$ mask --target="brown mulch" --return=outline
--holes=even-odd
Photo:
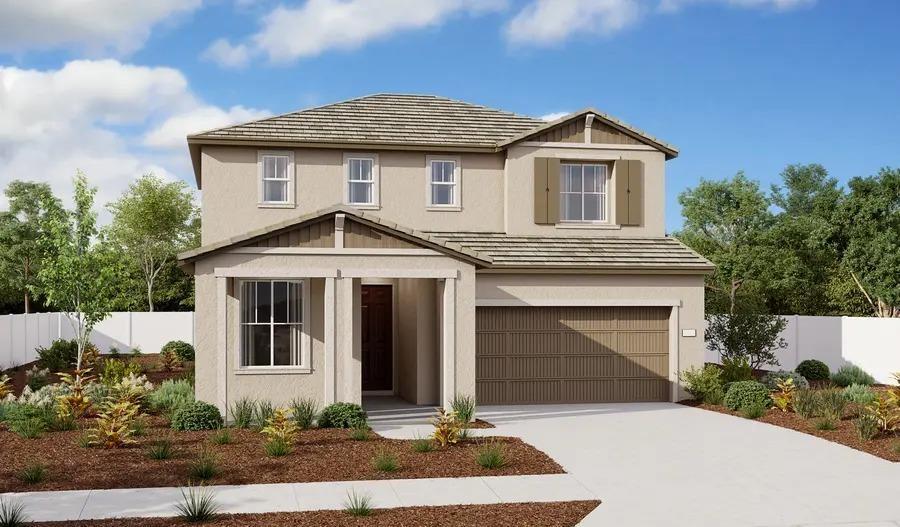
[[[314,511],[308,512],[224,515],[213,521],[202,525],[217,527],[240,527],[253,525],[275,527],[319,527],[342,526],[378,527],[430,526],[435,527],[466,527],[474,525],[497,527],[569,527],[577,525],[584,517],[599,505],[600,501],[574,501],[565,502],[479,505],[399,508],[375,510],[370,517],[355,518],[342,511]],[[162,527],[185,526],[185,521],[173,518],[133,518],[103,520],[37,523],[40,527]]]
[[[836,430],[829,431],[816,429],[815,424],[818,418],[806,419],[792,412],[783,412],[776,408],[770,408],[758,421],[819,437],[894,462],[900,462],[900,434],[882,434],[869,441],[861,440],[858,436],[852,421],[856,416],[854,405],[849,404],[844,416],[837,424]],[[731,415],[742,417],[740,412],[730,410],[723,406],[705,404],[697,401],[683,401],[682,404]]]
[[[466,428],[473,429],[486,429],[497,428],[493,423],[488,422],[481,419],[475,419],[475,420],[465,425]]]
[[[564,473],[563,469],[547,455],[517,438],[501,437],[469,440],[447,448],[425,453],[413,452],[411,441],[387,439],[373,433],[368,441],[350,440],[348,429],[314,429],[301,432],[291,454],[276,458],[266,457],[263,445],[266,438],[256,431],[231,429],[233,444],[215,445],[210,440],[215,431],[175,432],[167,427],[164,419],[151,416],[145,436],[139,437],[136,445],[118,449],[82,448],[76,444],[82,431],[52,432],[36,439],[26,439],[0,428],[0,492],[181,486],[189,481],[189,466],[199,451],[206,449],[215,453],[219,462],[219,475],[210,480],[211,484],[235,485],[239,484],[357,480],[404,478],[421,478]],[[483,469],[475,461],[476,452],[486,440],[502,443],[506,451],[507,466],[493,470]],[[174,458],[167,460],[153,460],[146,456],[146,448],[160,438],[169,438],[176,452]],[[31,463],[45,464],[48,478],[40,484],[28,485],[17,479],[17,473]],[[383,450],[395,453],[401,469],[392,473],[377,472],[370,462],[376,453]],[[81,427],[91,426],[90,421],[83,421]]]

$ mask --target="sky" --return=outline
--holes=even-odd
[[[258,0],[45,0],[11,0],[0,3],[0,187],[14,179],[47,180],[64,199],[71,195],[71,176],[81,169],[99,189],[97,200],[101,205],[117,198],[134,178],[151,171],[167,179],[181,178],[194,187],[185,138],[189,133],[373,93],[390,92],[436,94],[534,116],[551,116],[593,106],[680,148],[681,155],[667,164],[667,228],[671,233],[681,225],[677,196],[703,179],[724,179],[741,170],[767,190],[788,163],[821,163],[842,182],[900,164],[900,45],[896,40],[900,3],[895,0],[307,0],[298,2]]]

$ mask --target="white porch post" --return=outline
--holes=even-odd
[[[217,276],[216,281],[216,347],[217,369],[217,397],[216,404],[223,416],[227,415],[227,363],[228,359],[227,344],[227,277]]]
[[[325,277],[324,305],[325,313],[324,317],[325,333],[324,337],[325,343],[324,373],[325,375],[324,384],[325,388],[324,399],[325,406],[336,402],[336,349],[335,298],[336,279],[332,277]]]
[[[456,278],[446,278],[443,282],[442,300],[441,341],[441,399],[445,408],[449,408],[456,393]]]

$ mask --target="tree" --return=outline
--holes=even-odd
[[[81,370],[83,355],[94,326],[108,315],[108,289],[115,279],[104,265],[101,256],[102,249],[96,242],[96,215],[92,209],[96,189],[89,187],[85,176],[79,171],[74,178],[74,210],[48,215],[40,240],[43,254],[53,256],[45,259],[37,276],[41,284],[40,292],[48,303],[67,313],[74,332],[77,345],[76,370]],[[47,209],[53,205],[48,202],[41,205]]]
[[[704,335],[708,348],[719,353],[722,359],[747,359],[752,368],[758,369],[763,365],[779,365],[775,352],[788,346],[786,341],[778,335],[786,328],[787,321],[780,316],[742,313],[737,313],[727,316],[706,315],[708,326]]]
[[[37,279],[42,260],[42,252],[39,242],[47,217],[61,213],[63,207],[46,183],[25,182],[16,180],[11,182],[5,190],[10,210],[0,213],[0,279],[3,283],[1,289],[22,299],[25,313],[31,312],[32,304],[32,292],[41,290]]]
[[[855,284],[865,297],[875,315],[881,317],[900,317],[900,169],[882,168],[876,176],[852,178],[849,184],[849,193],[840,206],[838,216],[841,229],[836,241],[843,252],[842,261]]]
[[[759,279],[764,273],[771,249],[766,242],[766,235],[773,222],[773,215],[768,211],[769,201],[759,188],[758,184],[747,179],[741,171],[733,179],[721,181],[702,181],[696,188],[687,190],[678,197],[684,218],[683,230],[675,234],[677,238],[716,264],[715,272],[707,278],[706,286],[714,295],[709,295],[708,310],[736,313],[739,293],[744,293],[745,297],[743,304],[755,311],[764,300],[763,285]]]
[[[108,208],[114,215],[109,230],[109,239],[121,249],[122,255],[132,259],[139,270],[144,285],[149,311],[153,311],[157,284],[161,272],[174,264],[177,253],[195,243],[192,225],[196,222],[197,210],[193,203],[193,195],[183,182],[165,182],[152,174],[147,174],[132,183],[119,200],[110,204]]]

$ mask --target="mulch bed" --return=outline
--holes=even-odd
[[[301,432],[291,455],[274,458],[267,457],[264,450],[264,436],[253,430],[231,429],[234,443],[223,445],[212,444],[213,431],[191,432],[175,432],[169,429],[165,420],[158,417],[149,417],[146,435],[138,438],[138,444],[119,449],[81,448],[76,443],[82,431],[52,432],[36,439],[25,439],[4,429],[0,430],[0,492],[50,490],[126,488],[185,485],[189,479],[189,465],[202,449],[213,451],[218,458],[220,471],[209,484],[231,484],[302,482],[407,478],[421,478],[564,473],[563,469],[547,455],[517,438],[474,439],[427,453],[413,452],[411,441],[387,439],[373,433],[367,441],[352,441],[346,429],[315,429]],[[486,440],[502,443],[506,451],[507,467],[491,470],[482,468],[475,461],[477,450]],[[176,452],[175,458],[166,460],[153,460],[146,456],[146,447],[163,437],[170,440]],[[47,466],[48,478],[39,484],[28,485],[18,480],[17,473],[33,462]],[[372,466],[371,461],[375,453],[383,450],[393,452],[399,461],[399,470],[392,473],[378,472]],[[91,426],[90,421],[83,421],[80,426]]]
[[[894,462],[900,462],[900,435],[895,434],[891,435],[881,434],[872,440],[868,441],[861,440],[858,436],[852,421],[855,416],[852,404],[848,404],[848,408],[843,418],[838,422],[835,431],[819,430],[815,429],[816,418],[806,419],[792,412],[783,412],[776,408],[770,408],[758,421],[812,435]],[[710,405],[696,401],[683,401],[682,404],[736,416],[743,418],[739,412],[730,410],[724,406]]]
[[[234,515],[224,515],[213,521],[202,525],[221,527],[240,527],[253,525],[275,527],[307,527],[349,526],[382,527],[426,526],[441,527],[468,527],[474,525],[497,527],[569,527],[577,525],[584,517],[599,505],[600,501],[564,502],[426,507],[415,507],[375,510],[370,517],[355,518],[342,511],[323,511]],[[33,525],[44,527],[165,527],[186,525],[184,521],[172,518],[135,518],[125,519],[38,523]]]
[[[472,422],[468,423],[465,427],[471,429],[486,429],[497,428],[494,424],[480,419],[476,419]]]

